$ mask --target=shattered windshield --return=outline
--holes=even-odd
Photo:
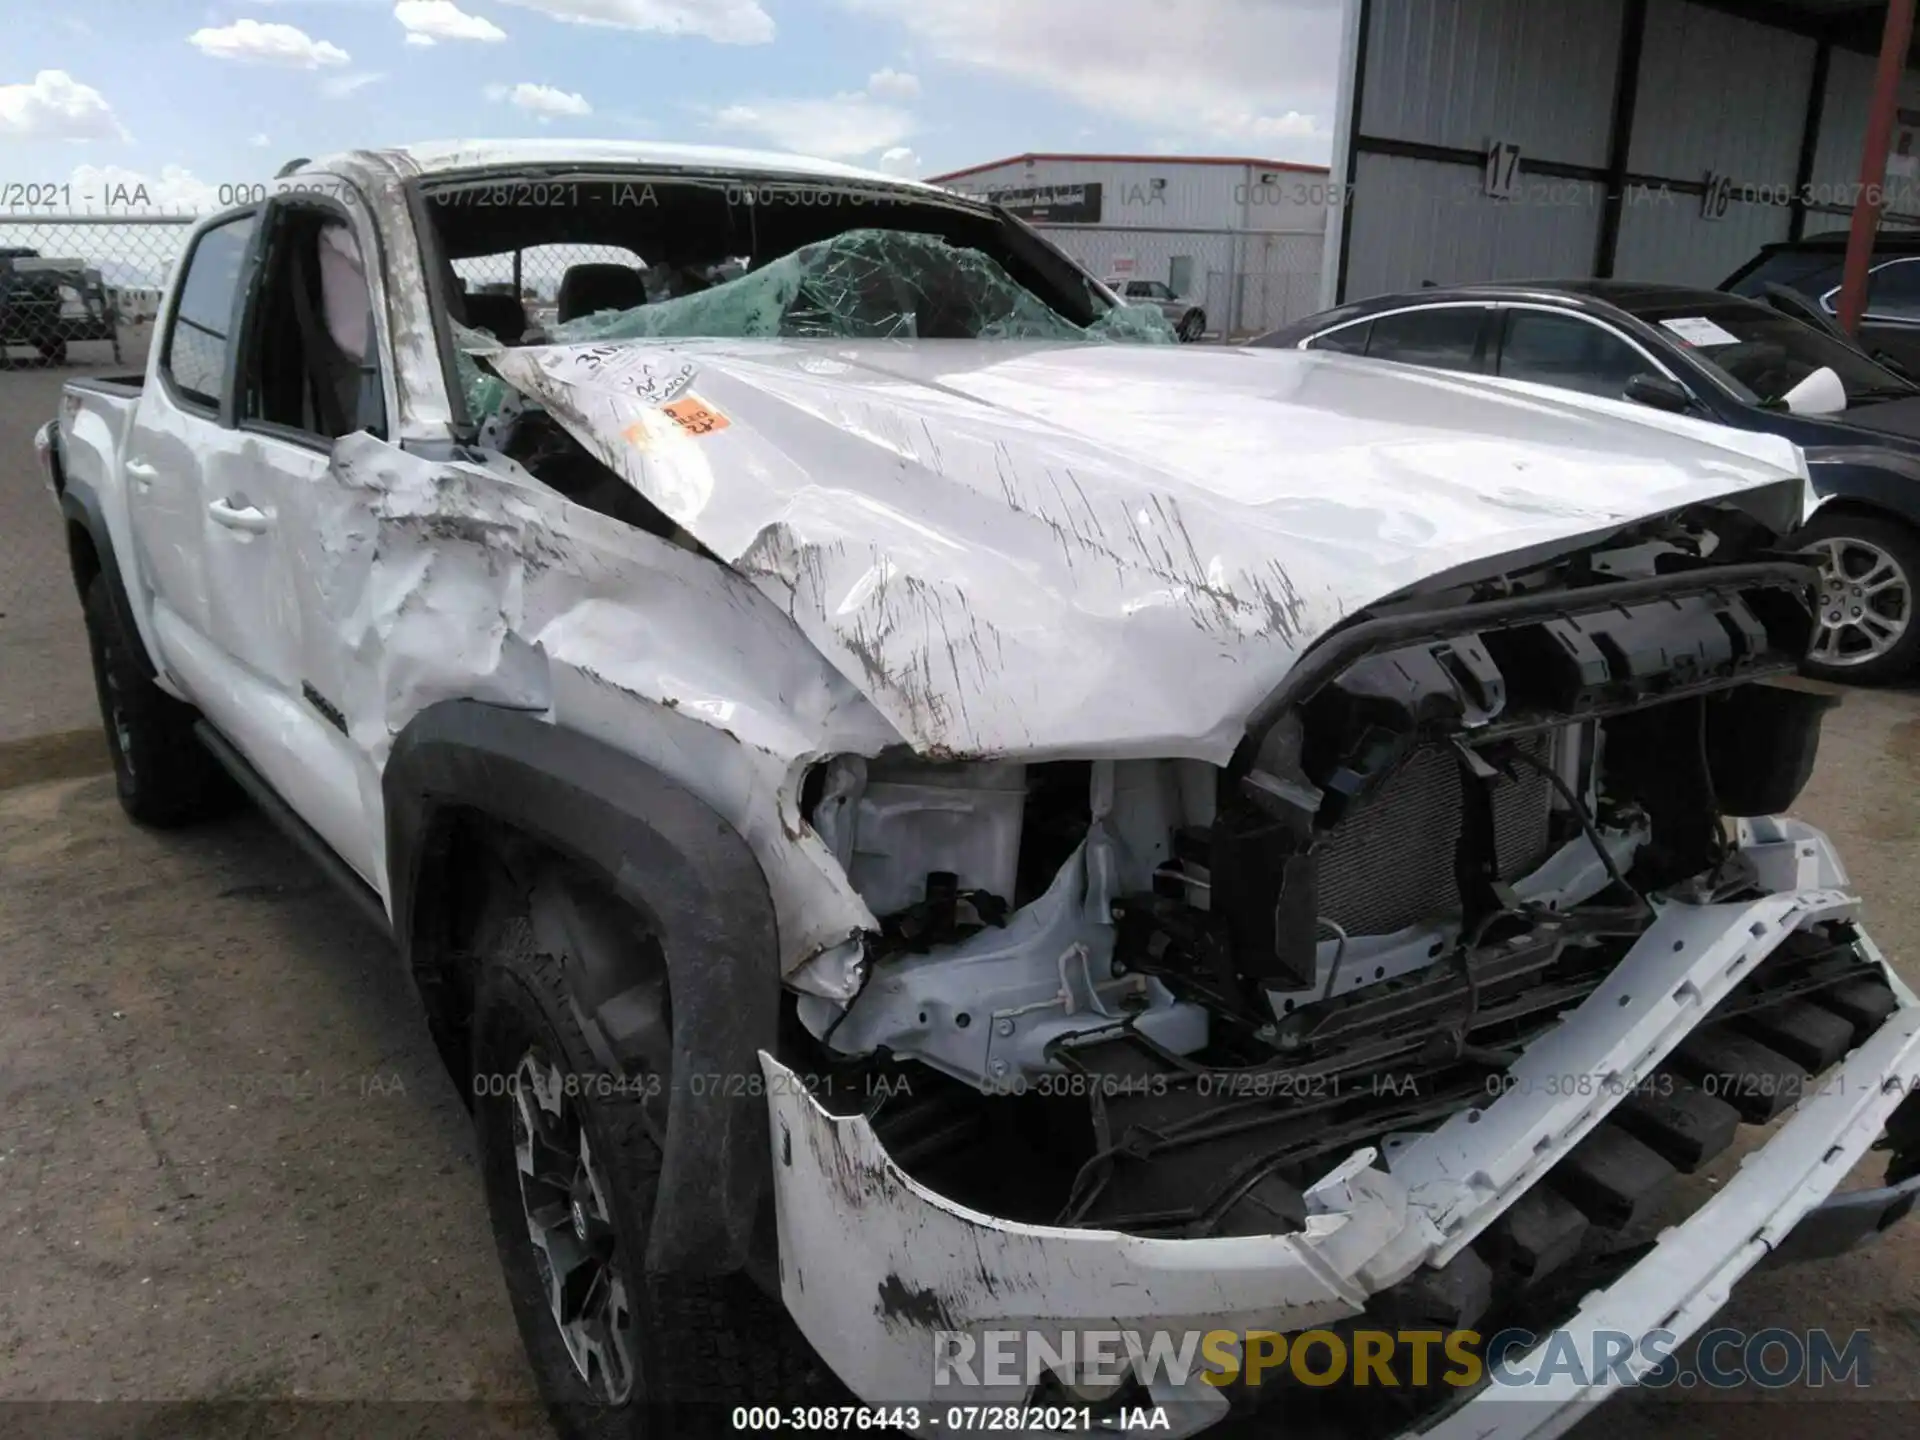
[[[1157,310],[1116,304],[1090,324],[1073,324],[1020,284],[990,255],[909,230],[849,230],[692,294],[602,309],[550,325],[542,338],[557,345],[590,340],[687,340],[694,337],[736,340],[1122,340],[1144,344],[1176,344],[1173,328]]]
[[[639,338],[976,339],[1175,343],[1174,330],[1156,310],[1114,306],[1088,326],[1074,325],[1020,285],[989,255],[923,234],[875,229],[853,231],[800,248],[749,273],[690,295],[582,316],[553,326],[551,337],[555,342]]]
[[[1065,318],[1020,284],[991,255],[908,230],[852,230],[799,248],[746,274],[674,298],[646,299],[627,307],[599,309],[516,336],[500,337],[484,325],[453,324],[459,379],[472,416],[495,414],[506,387],[470,357],[509,343],[571,343],[617,339],[719,338],[1036,340],[1060,342],[1177,343],[1176,332],[1156,307],[1112,306],[1084,327]]]
[[[1178,337],[1156,306],[1125,306],[1047,238],[1003,209],[925,185],[866,177],[676,173],[624,170],[540,173],[480,171],[422,184],[436,296],[452,331],[458,380],[470,399],[498,400],[498,386],[471,357],[489,348],[618,340],[741,339],[1176,343]]]

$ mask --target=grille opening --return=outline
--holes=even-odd
[[[1353,935],[1382,935],[1458,912],[1455,856],[1463,815],[1459,763],[1449,746],[1435,744],[1418,748],[1383,786],[1354,809],[1319,847],[1319,912]],[[1555,846],[1551,823],[1554,792],[1548,778],[1523,764],[1516,778],[1496,781],[1493,798],[1496,846],[1501,875],[1509,880],[1521,878],[1545,860]],[[1546,765],[1553,763],[1553,735],[1541,734],[1518,740],[1519,747]]]

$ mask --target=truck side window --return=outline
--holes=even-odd
[[[236,291],[257,218],[252,213],[205,232],[196,243],[185,270],[163,353],[163,370],[183,399],[218,409],[222,393]]]
[[[384,432],[382,389],[364,263],[350,225],[321,212],[289,208],[278,213],[261,276],[241,378],[239,413],[242,424],[264,424],[330,440],[361,429]]]

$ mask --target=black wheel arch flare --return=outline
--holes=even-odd
[[[583,868],[650,921],[666,961],[673,1016],[673,1088],[647,1260],[649,1270],[722,1273],[744,1266],[766,1187],[769,1129],[756,1052],[775,1043],[780,1001],[777,934],[771,898],[759,863],[736,830],[697,796],[645,763],[593,737],[560,728],[534,715],[468,700],[447,700],[422,710],[398,736],[383,775],[391,913],[402,956],[434,1020],[436,975],[473,958],[447,953],[446,929],[431,912],[438,896],[457,894],[434,869],[450,862],[444,846],[434,844],[437,817],[456,812],[478,815]],[[578,1013],[595,1052],[618,1064],[599,1011],[630,983],[603,959],[568,968]],[[443,1024],[435,1033],[451,1063]]]

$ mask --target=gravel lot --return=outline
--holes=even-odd
[[[26,448],[34,425],[52,413],[59,371],[0,372],[0,913],[0,1435],[545,1435],[492,1253],[461,1105],[434,1056],[391,953],[257,815],[164,837],[125,824],[112,795],[56,519]],[[1872,1332],[1873,1388],[1832,1398],[1796,1392],[1620,1402],[1580,1428],[1581,1437],[1896,1437],[1920,1427],[1920,1221],[1835,1264],[1760,1273],[1736,1293],[1721,1322]],[[1829,722],[1820,768],[1800,811],[1833,834],[1850,863],[1879,943],[1920,984],[1920,694],[1856,692]]]

